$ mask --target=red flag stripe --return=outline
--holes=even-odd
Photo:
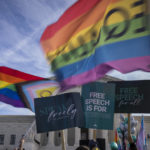
[[[13,69],[6,67],[2,67],[4,66],[0,67],[0,73],[2,73],[13,76],[17,78],[19,78],[27,81],[34,80],[40,80],[44,79],[44,78],[32,75],[26,73]]]

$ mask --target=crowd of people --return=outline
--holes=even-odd
[[[89,141],[88,143],[84,143],[84,145],[82,142],[78,148],[75,149],[78,150],[101,150],[98,145],[97,141],[93,140],[89,140]],[[134,140],[132,139],[131,135],[128,137],[129,147],[130,148],[126,149],[127,148],[120,149],[117,144],[116,142],[112,142],[111,146],[110,144],[110,149],[112,150],[138,150],[136,146],[136,144]],[[17,150],[24,150],[23,146],[22,146],[24,143],[24,138],[22,138],[19,145],[19,148],[14,149]]]
[[[136,146],[135,140],[134,142],[131,136],[129,136],[128,141],[129,143],[129,147],[124,149],[125,148],[121,149],[117,146],[117,143],[113,142],[112,141],[113,145],[110,145],[110,149],[113,150],[138,150]],[[87,144],[81,145],[77,148],[75,149],[78,150],[102,150],[98,147],[98,143],[93,140],[90,140],[88,146]]]

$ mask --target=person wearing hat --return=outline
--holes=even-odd
[[[90,140],[89,142],[89,146],[90,150],[99,150],[98,145],[97,147],[97,142],[93,140]]]

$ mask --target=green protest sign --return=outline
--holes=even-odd
[[[107,129],[109,130],[113,129],[114,108],[115,90],[115,86],[114,84],[110,84],[97,82],[93,82],[82,86],[81,101],[83,108],[85,119],[85,128],[103,129]]]

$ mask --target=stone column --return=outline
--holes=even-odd
[[[41,139],[40,140],[41,144],[39,145],[43,146],[46,146],[48,143],[48,133],[42,133],[41,135]]]
[[[89,140],[92,140],[93,138],[93,129],[89,129]]]
[[[79,142],[81,139],[81,129],[76,127],[75,130],[75,142],[74,146],[79,146]]]
[[[53,147],[54,145],[54,132],[49,132],[48,141],[48,145],[49,145]]]

